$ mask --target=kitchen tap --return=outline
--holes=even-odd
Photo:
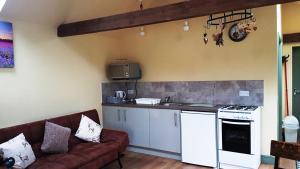
[[[168,97],[165,97],[163,101],[164,103],[168,103],[169,102],[171,97],[170,96],[166,96]]]

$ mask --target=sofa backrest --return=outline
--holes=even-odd
[[[11,127],[5,128],[0,129],[0,144],[9,140],[21,133],[25,133],[24,134],[27,140],[32,146],[35,152],[39,152],[40,146],[43,141],[45,125],[46,120],[47,121],[66,127],[71,128],[72,132],[71,137],[71,144],[69,141],[70,146],[79,142],[75,140],[74,135],[74,134],[77,130],[81,119],[81,115],[84,115],[90,118],[96,122],[100,124],[99,118],[97,110],[89,110],[91,111],[87,111],[73,114],[45,120],[29,123]]]

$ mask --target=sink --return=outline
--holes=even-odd
[[[188,106],[195,107],[215,107],[213,105],[209,104],[193,103],[192,104],[188,104]]]
[[[168,103],[162,103],[159,105],[168,106],[179,106],[183,104],[177,103],[169,102],[171,103],[166,102]]]
[[[166,102],[164,103],[160,103],[160,105],[165,106],[183,106],[198,107],[207,107],[211,108],[215,106],[210,104],[195,103],[178,103],[170,102]]]

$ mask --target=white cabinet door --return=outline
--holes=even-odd
[[[123,119],[124,121],[123,126],[124,130],[128,133],[129,139],[129,144],[135,146],[145,147],[149,147],[149,111],[148,109],[138,108],[122,108],[123,114]]]
[[[188,163],[205,166],[216,167],[217,165],[217,157],[216,122],[216,115],[213,113],[191,112],[181,112],[181,123],[182,129],[181,127],[182,151],[182,161]]]
[[[178,110],[174,110],[154,109],[150,109],[150,148],[167,151],[176,153],[180,153],[181,152],[180,141],[180,111]]]
[[[103,114],[103,124],[104,128],[116,130],[123,130],[122,123],[122,114],[121,110],[117,107],[103,106],[102,110]]]

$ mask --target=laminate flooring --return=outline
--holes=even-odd
[[[122,159],[123,169],[211,169],[207,167],[205,167],[199,166],[186,164],[176,160],[170,159],[154,156],[137,153],[127,151],[126,150],[125,155]],[[104,168],[105,169],[118,169],[119,167],[117,162],[115,162],[110,165]],[[268,165],[262,164],[259,169],[273,169],[273,165]],[[287,166],[286,169],[293,169],[293,167]],[[281,164],[287,164],[289,163],[285,161],[285,162]]]

